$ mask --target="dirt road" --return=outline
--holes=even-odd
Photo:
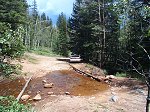
[[[140,86],[139,85],[135,85],[135,87],[131,89],[125,86],[118,87],[112,86],[107,90],[93,95],[87,96],[83,96],[63,95],[51,95],[46,98],[36,102],[32,102],[35,108],[38,112],[145,112],[146,97],[147,91]],[[45,76],[48,73],[58,70],[71,70],[71,69],[67,62],[63,61],[57,61],[56,57],[50,57],[37,55],[28,53],[27,55],[37,60],[36,61],[35,63],[33,63],[28,60],[24,60],[20,63],[23,67],[23,72],[27,74],[27,78],[29,74],[34,75],[34,78],[41,77]],[[116,101],[112,101],[112,100],[112,99]]]

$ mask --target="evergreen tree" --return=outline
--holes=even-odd
[[[120,61],[122,62],[118,61],[119,66],[120,65],[124,65],[122,67],[123,70],[131,70],[133,69],[131,65],[135,63],[133,59],[132,59],[133,57],[141,63],[144,69],[149,69],[147,68],[148,63],[143,60],[145,60],[147,56],[144,56],[144,54],[141,50],[138,45],[139,44],[143,45],[144,44],[143,41],[147,40],[148,36],[149,27],[149,23],[148,18],[150,17],[148,13],[149,13],[150,10],[145,5],[141,6],[138,1],[134,0],[136,1],[118,1],[117,4],[118,2],[117,6],[119,6],[123,7],[124,11],[123,9],[122,12],[117,16],[121,17],[121,27],[119,40],[120,44],[120,52],[119,50],[120,55],[118,60],[122,60]],[[145,49],[149,51],[149,47],[145,47],[147,48]],[[139,57],[143,57],[143,59],[138,59]]]
[[[21,0],[7,1],[9,2],[3,1],[1,0],[0,3],[1,3],[0,6],[1,10],[0,8],[0,37],[1,35],[0,40],[1,49],[0,51],[2,56],[7,56],[14,57],[22,54],[23,46],[23,42],[22,40],[24,36],[24,27],[22,27],[26,24],[25,20],[27,15],[27,4],[25,0]]]
[[[80,14],[82,2],[84,0],[76,0],[76,2],[77,3],[73,4],[73,11],[72,16],[73,17],[69,18],[68,23],[68,29],[70,41],[69,40],[70,45],[70,49],[73,53],[78,54],[83,50],[79,49],[83,47],[79,47],[82,45],[83,41],[82,42],[80,37],[82,36],[80,36],[82,31],[81,28],[81,19]]]
[[[46,14],[43,12],[41,15],[41,20],[46,20],[47,18],[46,19]]]
[[[118,17],[115,13],[113,7],[113,3],[109,1],[99,1],[91,0],[87,1],[81,0],[83,1],[79,0],[74,4],[74,8],[72,16],[69,22],[69,26],[70,28],[69,32],[70,36],[70,41],[71,45],[73,43],[72,49],[74,48],[79,50],[75,50],[79,55],[80,53],[83,59],[91,62],[102,67],[107,66],[109,62],[116,64],[116,54],[118,47],[117,43],[118,39],[118,35],[119,25],[117,22],[118,21]],[[112,53],[112,47],[114,48]]]
[[[33,1],[32,10],[32,15],[34,23],[35,25],[36,23],[36,21],[38,17],[37,5],[36,0]]]
[[[10,23],[8,24],[10,24],[12,29],[14,30],[17,29],[18,25],[23,24],[27,23],[26,22],[27,10],[27,5],[26,0],[20,0],[6,1],[8,2],[1,0],[0,1],[0,22]]]
[[[67,26],[67,22],[66,17],[62,12],[58,17],[57,22],[57,26],[59,33],[59,35],[57,39],[57,47],[56,52],[60,54],[61,55],[67,56],[68,54],[68,41]]]
[[[27,27],[26,40],[25,38],[26,44],[26,46],[31,50],[35,50],[48,48],[50,50],[54,50],[55,46],[52,42],[57,42],[53,40],[58,37],[54,37],[54,36],[56,32],[55,33],[56,28],[54,28],[52,22],[51,18],[47,16],[44,12],[40,15],[38,13],[36,1],[34,0],[33,5],[31,5],[32,10],[28,10],[30,11],[28,17],[29,22]]]
[[[0,75],[4,75],[7,76],[13,73],[18,73],[16,72],[16,68],[15,66],[10,64],[7,60],[7,62],[4,62],[4,59],[7,58],[14,58],[22,56],[25,50],[24,47],[23,43],[23,39],[25,32],[25,28],[24,26],[26,25],[27,9],[27,4],[25,0],[16,0],[6,1],[0,0],[0,73],[1,73]]]

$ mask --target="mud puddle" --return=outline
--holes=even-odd
[[[79,96],[87,96],[95,94],[99,92],[102,92],[108,89],[109,88],[107,84],[100,82],[94,80],[90,78],[76,73],[77,72],[64,70],[62,71],[55,71],[43,77],[41,77],[34,79],[31,80],[24,94],[29,94],[31,97],[32,98],[38,93],[40,93],[43,99],[47,97],[49,97],[48,92],[52,92],[53,94],[51,95],[65,95],[66,92],[70,94],[70,95]],[[7,96],[11,95],[17,97],[20,92],[25,84],[25,82],[24,78],[19,78],[12,80],[8,80],[8,79],[1,82],[0,83],[0,96]],[[49,83],[53,83],[55,85],[51,88],[44,88],[43,80],[46,80],[48,84]]]
[[[54,96],[55,95],[65,95],[66,92],[69,92],[70,95],[79,96],[87,96],[95,94],[99,92],[102,92],[108,89],[109,88],[107,84],[100,82],[94,80],[88,77],[80,75],[73,71],[68,71],[64,70],[62,71],[55,71],[43,77],[37,78],[32,80],[29,84],[25,93],[25,94],[29,94],[32,98],[33,97],[38,93],[40,93],[42,97],[42,99],[48,97],[49,97],[48,92],[52,92]],[[42,80],[46,80],[48,84],[49,83],[53,83],[55,85],[51,88],[44,88]]]
[[[10,96],[11,95],[17,97],[19,93],[20,93],[22,89],[25,84],[25,79],[23,78],[17,78],[15,79],[6,79],[0,82],[0,96]]]

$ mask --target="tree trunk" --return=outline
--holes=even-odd
[[[147,99],[146,108],[146,112],[150,112],[150,87],[148,87],[148,92]]]
[[[103,43],[102,48],[102,67],[104,65],[105,59],[105,50],[106,38],[106,34],[105,21],[105,5],[104,0],[103,1],[103,16],[102,14],[103,18],[103,41],[102,45]]]
[[[99,65],[100,69],[101,67],[102,61],[101,63],[102,57],[101,53],[102,51],[101,50],[102,42],[100,34],[99,35],[99,57],[98,55],[99,61]],[[100,0],[98,0],[99,14],[99,25],[100,25],[102,20],[101,19],[101,7]]]

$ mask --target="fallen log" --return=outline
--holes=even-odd
[[[101,82],[99,81],[103,81],[102,80],[90,74],[80,70],[76,68],[70,64],[69,64],[73,69],[75,71],[81,74],[86,75],[86,76],[94,79],[95,80]]]
[[[27,87],[29,83],[32,78],[32,75],[27,81],[25,85],[20,93],[16,99],[18,101],[19,101],[24,92]]]

